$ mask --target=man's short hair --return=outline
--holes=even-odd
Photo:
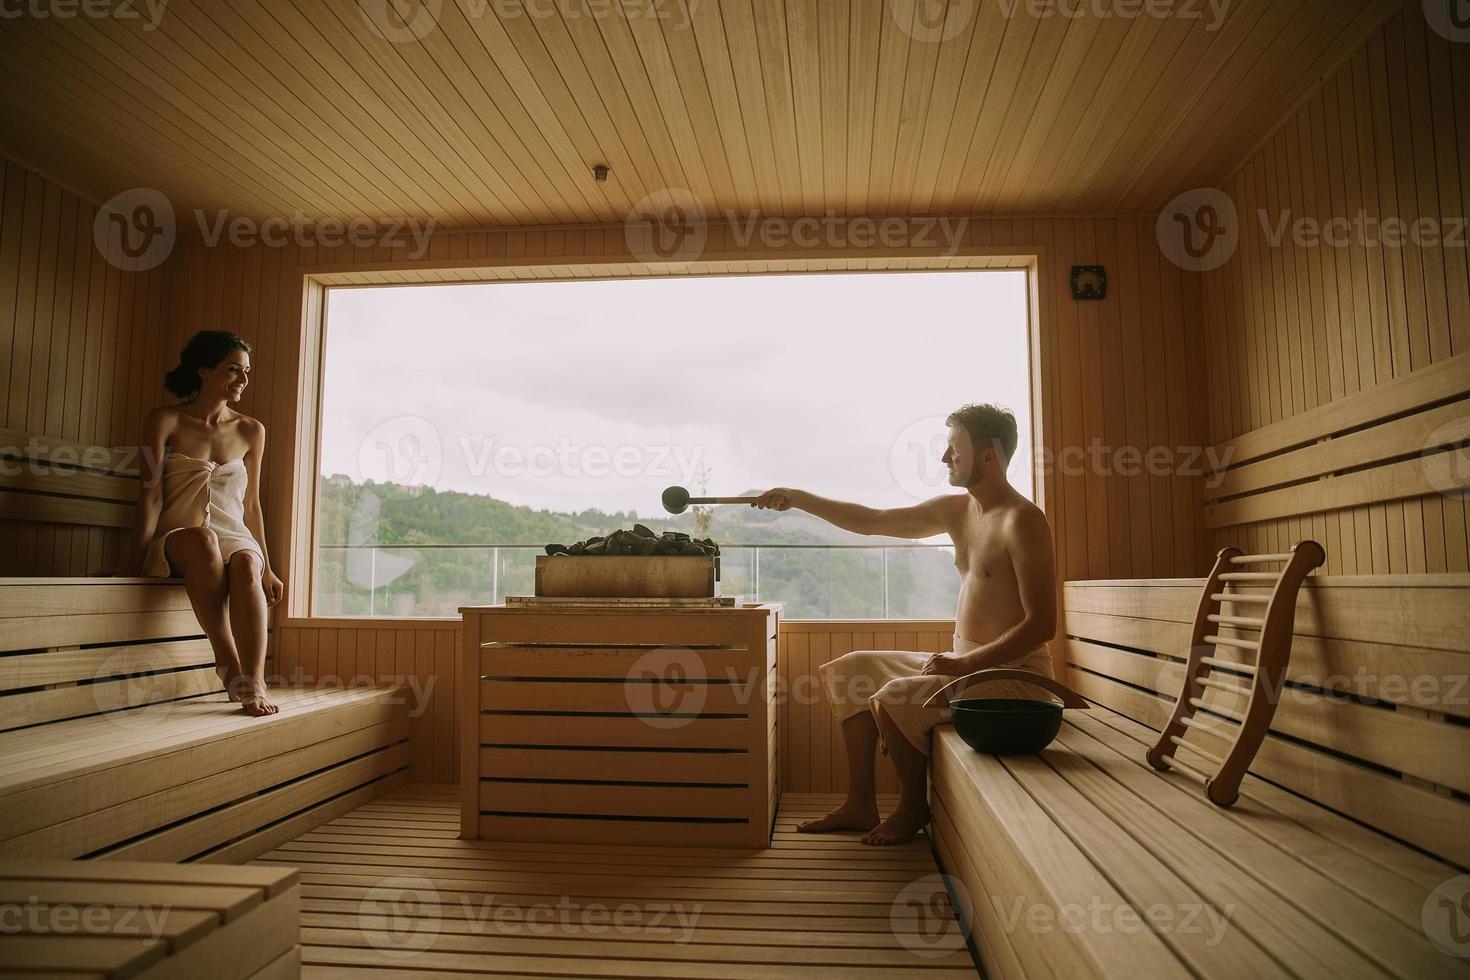
[[[994,448],[1001,454],[1003,465],[1008,465],[1014,453],[1018,442],[1017,425],[1014,414],[1007,409],[991,404],[968,404],[953,412],[946,419],[946,425],[960,425],[967,431],[977,452],[987,448]]]

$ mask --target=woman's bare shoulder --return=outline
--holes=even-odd
[[[251,416],[235,411],[231,421],[238,426],[239,430],[249,441],[253,441],[264,436],[265,427],[259,420]]]
[[[179,406],[173,405],[165,405],[152,408],[145,416],[144,423],[145,431],[162,431],[166,433],[171,432],[176,428],[180,414]]]

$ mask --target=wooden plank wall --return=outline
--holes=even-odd
[[[1055,453],[1065,446],[1185,447],[1200,444],[1204,404],[1196,329],[1199,279],[1168,264],[1155,245],[1152,219],[1056,219],[977,220],[969,227],[968,244],[1040,247],[1046,250],[1043,306],[1052,310],[1040,373],[1043,379],[1042,423]],[[290,509],[301,339],[302,268],[394,261],[393,249],[210,248],[190,242],[175,252],[163,350],[176,351],[192,331],[208,327],[235,329],[256,345],[255,369],[243,408],[266,423],[269,434],[264,496],[272,560],[284,576],[294,528]],[[1045,506],[1056,531],[1060,582],[1068,578],[1191,575],[1205,568],[1196,479],[1188,475],[1128,477],[1082,465],[1047,478]],[[441,670],[445,650],[454,650],[456,623],[290,620],[278,630],[277,657],[286,677],[300,663],[312,677],[335,657],[339,674],[366,673],[378,680],[413,675],[423,684],[438,676],[425,716],[415,720],[414,780],[451,783],[455,777],[451,678]],[[492,258],[553,262],[606,252],[604,231],[442,233],[434,238],[428,260]],[[782,634],[783,678],[816,691],[815,670],[825,658],[874,645],[940,650],[953,628],[910,632],[890,623],[870,634],[867,627]],[[845,786],[840,753],[825,704],[791,707],[786,731],[820,752],[809,760],[783,745],[783,783],[792,792],[839,791]],[[1106,263],[1112,284],[1108,301],[1082,304],[1072,302],[1066,274],[1071,264]],[[371,671],[361,658],[366,649],[374,651]]]
[[[966,230],[966,245],[1039,247],[1046,252],[1041,302],[1052,314],[1043,323],[1041,423],[1053,454],[1075,446],[1074,456],[1094,446],[1180,449],[1202,444],[1205,407],[1199,306],[1200,277],[1171,266],[1157,247],[1153,218],[1079,219],[973,219]],[[394,262],[413,268],[403,248],[206,247],[194,241],[176,251],[165,348],[177,350],[192,331],[207,327],[234,329],[256,344],[255,371],[242,408],[265,422],[268,432],[265,498],[270,550],[281,573],[288,548],[301,341],[302,267],[352,267]],[[1085,458],[1046,480],[1045,506],[1054,523],[1059,561],[1059,579],[1201,574],[1207,565],[1196,476],[1188,474],[1123,476],[1109,459],[1094,467]],[[574,266],[579,257],[627,254],[621,228],[540,231],[436,233],[422,266],[458,259]],[[1111,293],[1104,302],[1073,302],[1067,277],[1071,264],[1104,263],[1110,270]],[[814,256],[791,267],[822,267],[822,257]],[[1176,456],[1181,466],[1199,462],[1185,453]]]
[[[1470,101],[1453,93],[1470,91],[1470,46],[1450,43],[1427,27],[1418,4],[1408,4],[1326,81],[1223,187],[1237,206],[1242,229],[1240,247],[1229,263],[1204,275],[1204,318],[1209,375],[1208,434],[1218,444],[1327,404],[1347,404],[1386,383],[1470,350],[1470,254],[1464,216],[1470,213]],[[1328,550],[1327,574],[1464,572],[1470,565],[1470,515],[1465,497],[1436,495],[1368,504],[1307,516],[1287,516],[1211,532],[1210,550],[1234,544],[1249,552],[1272,552],[1306,536],[1318,539]],[[1290,234],[1275,248],[1263,229],[1261,213],[1274,231],[1287,209],[1293,217],[1417,221],[1431,218],[1443,238],[1393,247],[1351,233],[1342,247],[1296,243]]]
[[[143,272],[123,272],[99,252],[92,233],[97,207],[65,188],[0,156],[4,187],[0,195],[0,400],[0,428],[112,447],[138,442],[143,413],[163,399],[162,376],[174,352],[162,346],[168,264]],[[0,576],[89,574],[127,561],[128,530],[0,520]]]
[[[935,652],[952,650],[953,623],[937,621],[889,622],[807,622],[782,620],[778,650],[778,688],[781,784],[785,793],[838,793],[847,789],[847,771],[840,730],[829,709],[818,673],[821,665],[855,650],[893,649]],[[882,756],[877,759],[878,792],[895,794],[899,788],[891,765]]]
[[[454,723],[456,659],[460,632],[459,620],[292,620],[276,627],[275,671],[289,683],[345,687],[368,683],[409,685],[410,691],[410,783],[456,783],[458,776],[457,761],[458,745]]]
[[[1041,423],[1053,454],[1065,448],[1184,447],[1200,444],[1205,406],[1197,326],[1201,280],[1170,265],[1156,248],[1152,218],[976,219],[969,224],[965,245],[1042,249],[1044,281],[1036,283],[1045,315],[1037,371],[1042,380]],[[62,428],[72,438],[121,443],[136,438],[143,411],[155,404],[154,385],[189,335],[203,328],[234,329],[256,345],[252,383],[242,408],[266,422],[269,434],[263,493],[272,561],[289,580],[287,560],[305,515],[291,514],[301,351],[302,267],[354,267],[408,259],[399,248],[206,247],[197,241],[181,243],[165,266],[167,276],[125,277],[84,255],[108,291],[132,282],[127,304],[111,298],[101,311],[140,310],[123,328],[112,324],[103,351],[127,350],[138,362],[98,359],[114,370],[68,374],[60,401],[65,406],[92,406],[92,428]],[[1044,504],[1055,525],[1059,579],[1199,574],[1205,563],[1196,477],[1184,474],[1127,477],[1086,463],[1047,474]],[[310,677],[336,658],[338,674],[364,673],[382,681],[396,675],[444,685],[443,651],[453,651],[455,623],[335,623],[293,618],[280,626],[275,652],[283,674],[315,660]],[[476,259],[562,265],[624,247],[621,229],[445,233],[434,236],[424,264]],[[415,721],[414,780],[444,782],[455,779],[452,725],[448,687],[435,687],[427,713]],[[791,732],[805,731],[827,754],[790,773],[786,784],[793,792],[840,789],[842,775],[825,708],[793,716]],[[810,657],[890,643],[861,631],[805,634],[798,671],[814,672]],[[1075,303],[1070,298],[1067,275],[1070,265],[1101,262],[1110,268],[1111,292],[1105,302]],[[67,569],[26,556],[11,574],[58,574]],[[948,628],[913,640],[917,649],[936,649],[948,640]],[[21,268],[8,244],[0,273],[13,278]],[[3,240],[29,243],[38,231],[21,237],[6,220]],[[821,257],[788,263],[793,269],[823,268]],[[162,327],[149,330],[146,312],[163,309]],[[30,415],[9,423],[21,429],[31,424]],[[895,623],[893,645],[906,646]],[[137,283],[147,283],[146,298],[139,298]],[[372,648],[371,672],[361,658]]]

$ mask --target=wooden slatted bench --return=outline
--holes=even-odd
[[[936,732],[933,766],[933,833],[942,862],[959,883],[958,893],[986,971],[991,976],[1470,976],[1470,947],[1445,918],[1462,898],[1470,852],[1470,808],[1466,795],[1470,748],[1465,680],[1470,659],[1470,576],[1311,579],[1299,600],[1296,640],[1285,691],[1268,736],[1232,808],[1218,809],[1184,773],[1155,771],[1144,758],[1170,714],[1202,580],[1067,583],[1066,591],[1068,683],[1094,703],[1087,711],[1068,711],[1058,740],[1038,756],[1005,759],[976,754],[947,727]]]
[[[374,685],[340,688],[273,687],[280,713],[251,719],[227,699],[213,670],[213,657],[179,583],[157,579],[0,579],[0,855],[220,862],[242,861],[407,781],[410,696],[402,687]]]
[[[1298,598],[1294,642],[1281,701],[1251,771],[1453,863],[1470,867],[1470,683],[1470,574],[1404,576],[1312,576]],[[1162,727],[1182,682],[1182,661],[1203,579],[1067,582],[1065,592],[1069,683],[1082,694],[1151,727]],[[1242,707],[1239,697],[1216,688],[1203,699],[1226,712]],[[1193,728],[1187,741],[1213,751],[1220,745]],[[1238,659],[1241,653],[1221,647],[1217,656]],[[1224,724],[1224,714],[1214,714],[1205,723]],[[1223,625],[1223,636],[1246,635]]]
[[[195,980],[206,975],[214,980],[279,980],[300,975],[299,874],[292,868],[182,866],[127,862],[88,862],[12,859],[0,861],[0,969],[9,975]]]

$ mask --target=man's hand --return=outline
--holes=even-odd
[[[802,491],[784,487],[776,487],[768,490],[761,494],[752,502],[751,506],[762,509],[772,509],[778,511],[785,511],[794,507],[800,508],[799,500],[802,495]]]
[[[972,672],[966,656],[953,653],[939,653],[931,656],[923,667],[921,673],[926,675],[963,676]]]

